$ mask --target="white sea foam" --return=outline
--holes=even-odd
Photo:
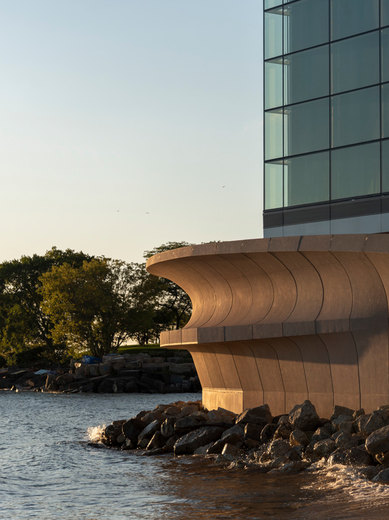
[[[103,433],[106,427],[105,423],[102,425],[90,427],[87,430],[87,435],[90,441],[96,443],[101,442]]]
[[[315,483],[315,488],[320,489],[327,492],[332,491],[336,492],[341,491],[346,494],[355,501],[362,502],[366,506],[370,500],[376,500],[378,497],[389,502],[389,485],[376,483],[369,480],[354,467],[335,464],[336,465],[329,465],[323,462],[318,462],[312,469],[320,474],[319,486],[317,480]]]

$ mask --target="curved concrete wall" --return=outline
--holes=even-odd
[[[149,259],[147,267],[150,273],[173,280],[189,294],[193,305],[192,317],[184,329],[163,332],[161,336],[161,346],[188,349],[192,354],[203,389],[203,403],[208,408],[223,407],[236,412],[266,402],[274,414],[286,413],[295,404],[309,398],[322,416],[328,416],[334,404],[370,410],[389,401],[388,350],[389,235],[347,235],[290,237],[204,244],[161,253]]]

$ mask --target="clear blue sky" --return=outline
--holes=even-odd
[[[54,245],[130,261],[140,261],[145,250],[169,241],[207,242],[213,240],[230,240],[261,237],[262,180],[262,0],[0,0],[0,157],[1,189],[0,193],[1,261],[35,253],[43,253]]]

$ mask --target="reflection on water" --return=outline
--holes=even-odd
[[[138,454],[88,446],[87,428],[95,427],[89,434],[98,434],[98,426],[118,419],[131,417],[143,409],[151,409],[161,402],[196,399],[199,395],[81,395],[64,395],[0,393],[0,519],[21,520],[33,519],[46,520],[227,520],[281,519],[295,520],[356,519],[387,519],[389,515],[389,487],[370,483],[353,472],[340,466],[330,468],[318,466],[311,471],[295,475],[263,474],[254,469],[227,469],[210,460],[186,457],[175,459],[171,456],[145,457]]]

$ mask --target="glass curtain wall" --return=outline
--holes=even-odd
[[[289,207],[389,192],[389,0],[264,0],[265,53],[264,76],[265,135],[265,210]]]

